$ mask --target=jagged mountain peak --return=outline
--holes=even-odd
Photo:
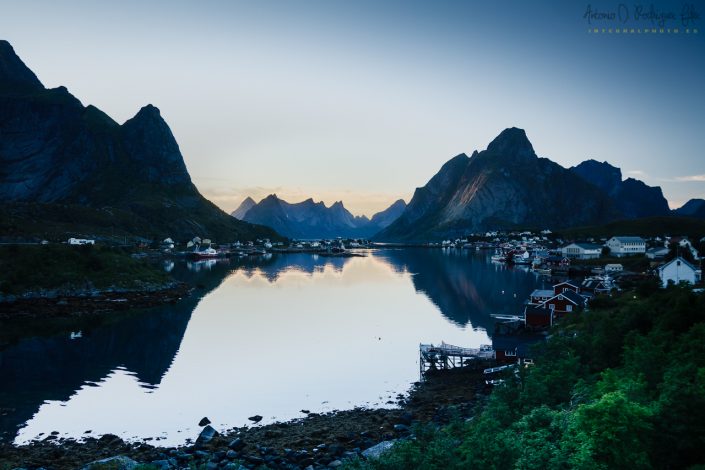
[[[610,191],[612,187],[619,184],[622,180],[622,176],[621,169],[612,165],[606,161],[600,162],[594,159],[589,159],[569,169],[582,177],[582,178],[606,191]]]
[[[150,121],[167,124],[162,117],[159,108],[151,104],[148,104],[144,106],[129,120],[125,123],[132,121]]]
[[[524,130],[516,127],[512,127],[504,130],[488,145],[487,152],[494,155],[503,156],[535,156],[534,150]]]
[[[252,198],[248,196],[241,203],[236,210],[231,213],[231,215],[239,220],[243,220],[246,214],[252,207],[256,205],[256,202]]]
[[[185,239],[198,235],[224,242],[263,236],[274,239],[278,235],[269,229],[239,222],[226,214],[201,195],[191,181],[178,145],[169,127],[156,107],[147,104],[132,118],[120,125],[93,105],[85,107],[63,87],[46,89],[18,57],[7,41],[0,41],[0,92],[3,101],[0,113],[0,202],[13,207],[13,223],[29,234],[45,230],[34,227],[36,218],[60,224],[62,236],[67,219],[86,233],[105,234],[105,213],[110,213],[111,233],[120,231],[143,237],[152,235]]]
[[[639,180],[632,178],[622,179],[621,169],[605,161],[601,162],[594,159],[590,159],[568,169],[572,172],[591,184],[597,187],[611,198],[622,213],[624,217],[629,218],[667,215],[669,211],[668,204],[663,196],[660,186],[651,187]]]
[[[158,181],[165,184],[191,184],[191,180],[187,170],[177,142],[168,125],[161,116],[158,108],[150,104],[143,107],[135,116],[124,123],[121,127],[126,149],[132,161],[142,166],[144,174],[149,181]]]
[[[371,219],[366,216],[355,216],[346,209],[342,201],[336,201],[328,207],[323,201],[314,203],[312,198],[296,203],[291,203],[269,196],[252,207],[245,213],[243,220],[268,226],[282,234],[291,238],[306,239],[343,237],[366,238],[371,236],[392,222],[403,210],[405,206],[403,200],[398,201],[388,209],[377,214]]]
[[[509,128],[503,131],[488,145],[487,150],[473,154],[472,158],[457,156],[446,162],[424,187],[418,188],[403,213],[388,227],[376,235],[376,239],[384,241],[419,241],[463,235],[470,231],[503,228],[538,226],[561,227],[591,223],[598,220],[612,220],[617,214],[608,198],[595,187],[556,163],[544,158],[538,158],[523,129]]]
[[[11,44],[5,40],[0,40],[0,90],[5,91],[27,91],[44,89],[44,87],[37,77],[24,63],[15,52]]]

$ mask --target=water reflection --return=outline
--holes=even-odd
[[[420,250],[380,250],[362,258],[333,258],[301,254],[181,263],[169,267],[173,275],[196,287],[195,295],[173,305],[85,320],[71,320],[46,330],[46,325],[27,325],[20,336],[0,337],[0,429],[19,443],[54,430],[79,438],[86,429],[120,434],[127,438],[152,437],[166,432],[164,443],[178,444],[195,435],[199,418],[207,414],[221,427],[246,424],[246,417],[259,412],[267,421],[296,417],[300,408],[315,410],[385,404],[386,396],[402,392],[417,378],[417,343],[443,340],[472,347],[489,341],[484,330],[493,331],[489,314],[515,312],[536,281],[530,274],[491,265],[482,256],[460,251]]]
[[[519,307],[536,286],[536,278],[525,269],[486,262],[486,254],[468,250],[447,249],[441,250],[417,249],[398,249],[381,251],[378,256],[388,261],[394,269],[411,273],[415,288],[427,296],[447,319],[461,326],[470,325],[492,331],[493,325],[491,314],[519,314]]]

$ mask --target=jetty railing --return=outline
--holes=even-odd
[[[441,345],[425,344],[419,344],[419,352],[420,376],[422,379],[427,371],[432,370],[443,370],[466,366],[477,363],[480,361],[489,361],[495,359],[495,353],[491,345],[482,345],[478,348],[465,348],[441,342]]]

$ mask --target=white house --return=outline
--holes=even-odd
[[[620,272],[624,269],[622,264],[606,264],[605,268],[605,272],[611,273]]]
[[[589,243],[571,243],[561,248],[561,252],[564,257],[586,259],[591,259],[600,258],[602,251],[602,246]]]
[[[69,238],[68,240],[68,244],[73,245],[86,245],[88,244],[93,245],[95,244],[95,240],[89,239],[85,239]]]
[[[606,246],[610,249],[610,253],[614,256],[618,256],[619,257],[640,254],[644,254],[646,251],[646,241],[640,237],[628,236],[615,236],[606,241]]]
[[[676,284],[683,282],[694,284],[699,283],[701,276],[701,271],[692,265],[687,261],[680,257],[678,257],[658,267],[658,273],[663,287],[666,287],[670,281]]]

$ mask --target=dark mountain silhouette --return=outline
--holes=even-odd
[[[545,158],[538,158],[523,129],[511,128],[505,130],[482,152],[474,152],[471,157],[461,154],[449,160],[425,186],[417,189],[403,214],[393,223],[374,237],[382,241],[418,241],[453,236],[460,236],[469,232],[490,229],[529,227],[534,228],[555,228],[594,224],[599,221],[609,221],[619,217],[620,213],[613,201],[598,188],[572,172]]]
[[[269,229],[241,222],[229,216],[203,197],[192,183],[174,136],[157,108],[151,105],[145,106],[131,119],[120,125],[96,107],[83,105],[63,87],[47,90],[15,53],[8,41],[0,41],[0,196],[3,221],[0,225],[0,235],[43,235],[77,227],[95,233],[114,233],[187,239],[197,235],[224,241],[277,236]],[[61,212],[64,220],[55,220],[54,212]]]
[[[679,216],[692,217],[698,218],[705,219],[705,200],[701,199],[692,199],[687,201],[683,206],[673,211],[674,214]]]
[[[641,181],[631,178],[622,181],[621,169],[613,166],[606,162],[600,162],[591,159],[569,169],[582,178],[598,187],[610,197],[621,213],[622,217],[627,219],[668,215],[670,210],[660,187],[650,187]]]

